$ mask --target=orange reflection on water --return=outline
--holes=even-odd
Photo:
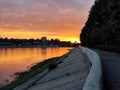
[[[72,48],[67,47],[63,48],[64,47],[57,47],[55,48],[1,48],[0,51],[0,78],[1,76],[0,80],[0,84],[4,84],[6,83],[5,80],[6,79],[10,81],[11,81],[15,78],[13,77],[9,77],[12,76],[14,75],[14,73],[24,71],[28,69],[25,67],[31,66],[31,65],[42,61],[49,58],[63,55],[64,54],[69,51],[67,50]]]

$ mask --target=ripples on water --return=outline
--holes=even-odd
[[[45,48],[0,48],[0,85],[4,85],[9,83],[14,80],[15,76],[13,75],[17,72],[21,72],[27,70],[27,67],[39,62],[41,62],[46,59],[58,56],[60,56],[66,53],[71,49],[73,48],[67,47],[57,47],[47,48],[43,47]]]

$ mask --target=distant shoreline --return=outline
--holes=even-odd
[[[45,48],[54,47],[52,48],[57,47],[74,47],[72,46],[0,46],[0,48]]]

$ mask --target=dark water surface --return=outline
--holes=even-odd
[[[1,87],[3,85],[5,85],[9,83],[14,80],[15,76],[13,75],[17,72],[21,72],[27,70],[29,67],[30,69],[30,66],[35,64],[39,62],[41,62],[46,59],[58,56],[60,56],[68,52],[70,48],[71,49],[73,48],[69,47],[53,47],[51,48],[0,48],[0,83]]]

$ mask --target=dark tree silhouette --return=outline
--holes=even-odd
[[[89,46],[91,47],[97,45],[101,45],[110,46],[108,45],[120,46],[120,0],[96,0],[90,11],[88,19],[83,29],[82,28],[82,32],[80,36],[81,42],[82,45],[85,46]]]

